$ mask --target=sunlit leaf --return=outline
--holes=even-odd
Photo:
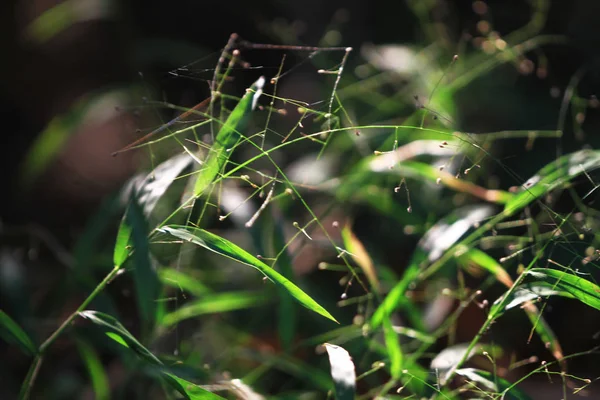
[[[548,164],[532,177],[523,184],[519,193],[505,205],[504,215],[512,215],[537,199],[562,185],[581,174],[587,173],[600,167],[600,150],[587,150],[587,149],[563,156]]]
[[[128,186],[124,191],[124,195],[129,198],[136,198],[137,203],[142,210],[143,214],[146,219],[150,216],[156,205],[172,183],[191,163],[192,159],[188,154],[180,154],[165,161],[159,165],[151,172],[146,175],[135,178],[131,180]],[[131,243],[132,228],[130,223],[127,219],[128,209],[120,223],[113,255],[113,262],[115,266],[121,266],[127,259],[129,255]]]
[[[447,348],[443,350],[435,356],[431,362],[430,368],[437,371],[440,377],[440,384],[444,385],[446,382],[448,377],[448,373],[455,369],[456,365],[466,356],[467,360],[479,352],[482,347],[477,345],[469,351],[469,344],[459,344]],[[467,351],[469,352],[467,356]]]
[[[465,378],[469,382],[476,387],[475,391],[486,390],[495,393],[503,393],[502,399],[511,400],[530,400],[529,396],[506,380],[488,372],[471,368],[456,369],[456,374]]]
[[[89,311],[78,312],[81,317],[92,322],[103,329],[106,334],[117,343],[134,352],[143,360],[150,365],[159,367],[162,378],[172,387],[187,398],[191,400],[202,399],[221,399],[221,397],[206,390],[197,385],[187,381],[163,369],[163,363],[145,347],[115,318],[109,315],[100,312],[88,310]]]
[[[237,144],[241,137],[241,132],[245,130],[249,116],[255,107],[258,99],[261,93],[266,79],[262,77],[251,86],[231,113],[219,131],[204,163],[198,174],[194,189],[194,196],[201,196],[222,170],[230,156],[233,149]]]
[[[135,194],[138,202],[142,208],[144,215],[148,218],[151,214],[159,201],[166,192],[170,186],[186,169],[192,165],[193,158],[188,153],[183,153],[170,158],[160,164],[150,172],[132,179],[123,192],[125,197],[128,198]]]
[[[121,345],[126,344],[126,346],[147,362],[153,365],[162,365],[162,362],[139,342],[117,319],[110,315],[95,311],[87,310],[79,313],[80,316],[101,327],[106,334],[110,333],[111,338]],[[121,340],[115,340],[117,337]]]
[[[531,301],[539,296],[560,294],[552,288],[546,288],[542,289],[540,286],[528,288],[521,286],[510,293],[515,298],[507,304],[506,309],[523,304],[523,309],[531,322],[535,331],[562,366],[563,353],[558,339],[537,308]],[[513,287],[513,282],[508,274],[500,264],[486,253],[476,248],[472,248],[460,254],[457,258],[460,263],[465,263],[470,265],[475,264],[493,274],[497,280],[509,288]]]
[[[385,318],[383,322],[384,338],[387,351],[390,361],[390,373],[393,379],[398,380],[402,374],[404,359],[398,336],[394,330],[391,322],[389,318]]]
[[[356,378],[355,367],[350,355],[343,347],[326,343],[324,345],[328,354],[331,368],[331,375],[334,382],[336,397],[339,400],[353,400],[355,395]]]
[[[166,233],[183,240],[195,244],[213,252],[250,266],[258,270],[267,277],[274,283],[285,290],[302,305],[311,310],[333,321],[337,322],[333,316],[303,291],[293,283],[273,269],[249,253],[233,243],[221,237],[199,228],[176,226],[164,226],[157,231]]]
[[[185,304],[174,311],[166,314],[161,322],[167,326],[175,324],[183,320],[196,317],[201,315],[228,312],[262,305],[268,300],[263,293],[230,292],[230,293],[207,294],[201,299],[192,301]]]
[[[592,282],[582,277],[566,272],[553,269],[534,268],[526,272],[528,281],[532,281],[519,286],[511,293],[509,298],[504,300],[501,298],[496,301],[496,304],[504,303],[505,310],[514,307],[534,298],[557,295],[564,297],[574,298],[589,306],[600,310],[600,287]]]
[[[513,282],[510,276],[502,266],[493,258],[486,253],[476,248],[471,248],[459,253],[457,260],[459,264],[467,266],[475,265],[487,271],[496,277],[497,280],[508,287],[512,286]]]
[[[345,248],[351,255],[354,260],[364,272],[372,287],[378,292],[380,284],[377,277],[374,264],[372,260],[361,241],[356,236],[352,231],[349,225],[346,225],[342,231],[342,236]]]
[[[16,344],[26,353],[30,355],[35,355],[38,351],[30,338],[24,330],[7,314],[4,311],[0,310],[0,336],[7,342]]]
[[[488,205],[479,205],[460,208],[431,227],[419,242],[418,247],[401,279],[386,296],[371,318],[371,327],[376,328],[382,323],[383,318],[395,310],[401,303],[406,291],[418,276],[424,266],[438,259],[466,233],[476,225],[493,213],[493,207]]]

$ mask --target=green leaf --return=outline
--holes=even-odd
[[[76,342],[79,352],[90,376],[96,400],[105,400],[110,398],[110,388],[108,378],[104,369],[101,361],[97,353],[91,345],[86,341],[80,338],[78,338]]]
[[[204,230],[198,228],[179,226],[164,226],[157,231],[166,233],[181,239],[195,244],[208,250],[252,267],[258,270],[278,286],[285,290],[302,305],[307,308],[335,322],[338,322],[332,315],[303,291],[293,283],[273,269],[252,255],[228,240]]]
[[[398,336],[394,330],[391,322],[389,318],[385,318],[383,321],[384,339],[390,361],[390,372],[393,379],[398,380],[402,375],[404,359]]]
[[[241,137],[241,133],[246,127],[249,116],[255,107],[259,96],[262,94],[265,78],[261,77],[251,86],[231,113],[219,131],[206,159],[198,175],[194,189],[194,195],[197,197],[201,196],[222,170],[229,158],[233,149],[237,144]]]
[[[201,315],[219,313],[243,309],[263,305],[266,301],[264,293],[230,292],[232,293],[207,294],[204,298],[187,303],[176,310],[165,315],[161,323],[167,326],[173,325],[183,320],[196,317]]]
[[[0,335],[7,343],[16,343],[27,355],[35,355],[37,351],[36,347],[25,331],[7,314],[4,311],[0,310]]]
[[[476,391],[478,392],[486,389],[494,393],[503,393],[502,399],[511,400],[532,400],[529,396],[509,382],[489,372],[475,369],[473,368],[464,368],[456,370],[456,374],[462,376],[468,381],[472,382],[477,388]]]
[[[190,382],[177,376],[171,373],[163,372],[167,382],[179,392],[190,400],[200,400],[223,399],[223,398],[205,389],[200,386]]]
[[[508,216],[513,215],[518,211],[525,207],[537,199],[562,185],[581,174],[587,173],[600,167],[600,150],[582,150],[561,157],[543,167],[538,173],[523,184],[521,191],[514,196],[505,206],[504,214]]]
[[[159,278],[163,284],[182,290],[199,297],[211,293],[211,289],[205,286],[196,279],[195,278],[173,268],[164,268],[158,271]]]
[[[454,370],[459,362],[464,358],[468,351],[469,345],[465,343],[459,344],[446,348],[436,355],[431,362],[430,368],[436,371],[436,375],[439,375],[439,380],[441,385],[445,385],[448,378],[448,374]],[[481,346],[477,345],[471,349],[466,359],[467,360],[477,354],[481,350]]]
[[[95,311],[88,310],[79,313],[80,316],[92,322],[102,328],[111,339],[136,353],[139,357],[150,365],[159,367],[161,373],[161,377],[172,387],[187,398],[192,400],[201,399],[222,399],[221,397],[206,390],[197,385],[178,377],[172,373],[165,370],[162,362],[146,348],[115,318],[109,315]]]
[[[117,237],[113,253],[113,264],[118,267],[122,266],[127,259],[129,255],[130,240],[132,231],[131,227],[126,221],[126,213],[123,217],[118,230]]]
[[[471,248],[464,251],[459,250],[458,253],[457,260],[463,267],[475,265],[487,271],[496,277],[497,280],[508,287],[512,286],[513,282],[510,276],[502,266],[493,258],[486,253],[476,248]]]
[[[407,159],[420,155],[446,156],[454,155],[457,151],[440,146],[440,141],[434,140],[418,140],[392,151],[368,157],[357,165],[337,188],[337,196],[342,199],[350,199],[361,186],[365,186],[371,182],[374,176],[381,175],[391,175],[439,184],[443,185],[458,192],[466,193],[489,202],[504,204],[512,200],[514,195],[509,192],[498,190],[489,190],[463,179],[458,179],[453,175],[434,166],[423,162],[409,160]]]
[[[139,176],[131,180],[127,188],[124,189],[125,196],[132,198],[137,198],[138,205],[142,208],[145,218],[149,218],[156,205],[172,183],[191,163],[192,159],[188,154],[180,154],[169,159],[157,166],[154,170],[143,177]],[[130,251],[132,230],[130,224],[127,220],[127,210],[119,227],[118,233],[113,255],[113,262],[115,266],[121,266],[127,259]]]
[[[324,346],[328,354],[331,370],[331,375],[334,382],[335,391],[337,400],[353,400],[355,396],[356,376],[354,364],[350,355],[345,349],[340,346],[327,343],[325,343]]]
[[[522,305],[522,304],[542,297],[559,296],[573,298],[575,297],[568,292],[556,289],[544,283],[530,283],[519,285],[510,295],[509,300],[504,309],[507,310]]]
[[[556,295],[565,297],[574,298],[591,307],[600,310],[600,286],[597,285],[583,278],[570,273],[552,269],[533,268],[525,273],[535,282],[519,286],[513,293],[509,299],[509,303],[505,307],[506,309],[522,303],[531,299],[531,293],[537,293],[537,296],[549,296]]]
[[[162,365],[162,362],[139,342],[117,319],[107,314],[95,311],[87,310],[78,313],[84,319],[88,320],[101,327],[109,337],[121,345],[124,345],[128,348],[133,351],[145,361],[152,365]]]
[[[438,259],[475,225],[493,214],[493,207],[489,205],[464,206],[454,211],[430,228],[420,241],[408,267],[399,281],[386,296],[371,318],[371,327],[375,328],[382,324],[383,319],[396,309],[402,303],[406,290],[416,280],[424,266]]]
[[[126,214],[126,222],[131,228],[131,241],[135,249],[133,256],[133,275],[136,297],[143,321],[152,321],[155,315],[156,307],[156,302],[160,289],[159,281],[155,270],[151,262],[149,245],[148,240],[148,231],[146,221],[141,209],[136,200],[133,200],[130,204]]]
[[[510,293],[515,298],[509,302],[505,309],[508,309],[523,303],[527,303],[523,308],[532,324],[535,331],[557,360],[562,363],[563,353],[558,339],[535,305],[528,302],[540,296],[559,294],[558,291],[551,288],[542,288],[539,286],[528,288],[520,287]],[[474,248],[468,250],[457,257],[459,263],[466,264],[475,264],[493,274],[497,280],[509,288],[513,287],[513,282],[509,275],[498,262],[483,251]]]

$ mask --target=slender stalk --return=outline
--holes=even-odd
[[[29,369],[26,377],[21,389],[19,397],[21,399],[28,399],[34,382],[36,378],[42,363],[43,359],[42,355],[38,354],[35,358],[31,365]]]
[[[28,399],[36,379],[43,360],[43,356],[45,352],[67,328],[79,314],[79,312],[83,311],[89,304],[108,284],[117,274],[121,270],[121,266],[115,266],[111,271],[94,290],[68,318],[40,345],[37,356],[34,360],[22,385],[20,396],[20,400],[26,400]]]

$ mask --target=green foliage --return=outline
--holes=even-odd
[[[73,336],[97,399],[112,398],[111,375],[103,363],[106,350],[116,348],[130,380],[140,379],[141,392],[192,399],[221,398],[213,392],[228,392],[240,398],[294,398],[335,392],[336,399],[397,398],[461,399],[465,393],[477,398],[528,400],[529,396],[516,385],[536,374],[561,374],[563,392],[573,385],[561,344],[544,314],[549,297],[566,297],[600,311],[600,290],[595,280],[600,213],[593,209],[600,151],[585,148],[552,159],[530,158],[527,171],[540,171],[525,182],[496,152],[506,138],[515,143],[527,138],[523,151],[530,151],[535,139],[550,142],[562,138],[562,130],[515,130],[474,134],[460,130],[459,95],[492,76],[499,65],[520,64],[527,52],[552,39],[536,36],[535,25],[502,38],[486,37],[485,51],[466,51],[457,58],[438,42],[422,51],[408,50],[413,63],[425,66],[408,71],[387,70],[384,47],[355,70],[373,75],[353,82],[345,75],[350,48],[306,48],[319,74],[336,76],[323,102],[309,103],[279,96],[276,85],[285,78],[283,57],[279,70],[269,83],[262,76],[239,98],[224,93],[240,59],[240,49],[268,49],[232,36],[214,70],[208,112],[199,107],[185,112],[201,119],[151,142],[138,141],[126,148],[146,147],[161,163],[131,180],[121,194],[123,214],[110,250],[104,250],[100,264],[110,271],[81,304],[38,347],[12,318],[0,310],[0,335],[34,359],[22,385],[21,398],[31,397],[44,361],[59,337],[68,340],[74,322],[86,327]],[[510,344],[500,349],[495,338],[520,311],[531,322],[530,336],[518,340],[542,343],[555,359],[522,374],[502,354],[513,356]],[[68,135],[52,123],[32,152],[28,173],[33,177],[46,165]],[[114,279],[128,277],[118,284],[130,285],[135,311],[101,302]],[[430,39],[429,2],[409,2]],[[53,33],[43,24],[34,29],[39,41]],[[313,350],[325,342],[329,366]],[[177,125],[178,118],[156,129],[153,134]],[[545,4],[536,2],[535,22]],[[168,142],[177,147],[179,155],[164,147]],[[581,101],[574,108],[585,113]],[[98,282],[91,274],[85,282]]]

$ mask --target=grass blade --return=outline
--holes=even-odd
[[[160,199],[174,180],[191,164],[192,158],[186,154],[180,154],[160,164],[151,172],[142,179],[140,178],[134,179],[129,183],[129,187],[123,191],[129,194],[130,198],[137,198],[138,203],[143,211],[143,215],[147,218],[149,217]],[[113,256],[113,262],[115,266],[122,266],[127,259],[130,251],[132,230],[130,223],[127,220],[128,210],[127,210],[120,224],[114,249]]]
[[[600,150],[582,150],[561,157],[544,167],[524,184],[521,192],[517,193],[505,206],[504,214],[508,216],[512,215],[537,199],[555,189],[579,175],[590,171],[600,167]]]
[[[190,382],[175,375],[164,371],[163,375],[168,383],[180,393],[190,400],[204,400],[223,399],[222,397],[215,394],[205,389],[200,386]]]
[[[166,268],[159,270],[158,275],[162,283],[169,286],[174,287],[198,297],[211,293],[211,289],[205,286],[196,279],[195,278],[173,268]]]
[[[526,272],[529,278],[536,279],[531,283],[521,285],[513,293],[510,300],[505,309],[513,307],[531,299],[531,293],[537,293],[536,297],[556,295],[565,297],[574,298],[587,305],[596,309],[600,310],[600,286],[573,274],[553,269],[534,268]]]
[[[394,330],[391,322],[389,318],[385,318],[383,322],[384,338],[386,347],[390,360],[390,374],[394,380],[399,380],[402,374],[404,359],[398,336]]]
[[[423,266],[440,258],[444,252],[454,245],[459,239],[475,225],[492,214],[494,207],[487,205],[469,206],[457,210],[431,227],[420,241],[408,267],[400,281],[394,286],[374,313],[371,319],[371,327],[375,328],[382,324],[384,318],[396,309],[402,302],[405,292],[409,286],[419,275]]]
[[[153,366],[163,367],[163,363],[145,347],[115,318],[109,315],[95,311],[88,310],[79,312],[80,316],[92,322],[103,329],[108,337],[137,354],[144,361]],[[161,375],[169,385],[189,399],[221,399],[221,397],[216,395],[165,370],[161,370]]]
[[[152,365],[162,365],[161,361],[138,341],[117,319],[107,314],[95,311],[88,310],[80,312],[79,315],[85,319],[101,327],[109,337],[118,343],[130,349],[145,361]]]
[[[232,293],[209,294],[203,299],[190,302],[181,307],[176,310],[165,315],[162,321],[162,325],[170,326],[178,323],[183,320],[196,317],[201,315],[219,313],[243,309],[262,305],[268,300],[263,293],[230,292]]]
[[[559,293],[550,293],[534,289],[528,290],[524,288],[517,288],[510,294],[516,298],[510,301],[507,305],[505,309],[509,309],[517,305],[525,304],[522,307],[532,324],[534,330],[556,359],[560,362],[562,367],[566,370],[566,366],[563,361],[563,351],[558,339],[543,317],[540,311],[531,301],[544,293],[550,295]],[[475,264],[493,274],[499,282],[503,284],[508,288],[512,287],[514,283],[508,274],[500,264],[486,253],[478,249],[474,248],[461,254],[458,258],[459,264],[467,265],[471,265]],[[550,287],[546,289],[552,290]]]
[[[305,307],[335,322],[338,322],[331,314],[303,291],[293,283],[273,269],[246,251],[229,241],[202,229],[190,227],[178,226],[164,226],[157,231],[169,234],[185,241],[191,242],[208,250],[252,267],[258,270],[278,286],[284,289],[301,304]]]
[[[375,291],[379,292],[380,286],[375,269],[374,264],[366,249],[362,243],[351,230],[350,225],[346,225],[342,231],[342,237],[345,248],[351,255],[354,260],[364,272],[371,285]]]
[[[108,378],[98,354],[88,342],[82,339],[78,339],[76,342],[81,357],[90,376],[96,400],[105,400],[110,398],[110,388]]]
[[[225,165],[230,156],[232,150],[239,141],[241,137],[240,132],[244,130],[250,114],[255,107],[265,82],[265,78],[261,76],[247,91],[225,122],[218,133],[195,183],[194,192],[195,197],[201,196],[214,180]]]
[[[334,382],[335,391],[337,400],[353,400],[355,396],[356,376],[354,364],[350,355],[345,349],[340,346],[326,343],[324,345],[328,354],[331,368],[331,375]]]
[[[0,335],[7,343],[16,343],[27,355],[34,355],[37,353],[37,349],[33,342],[24,330],[7,314],[4,311],[0,310]]]
[[[477,354],[481,348],[481,346],[474,346],[469,352],[469,348],[468,344],[458,344],[445,349],[435,356],[431,363],[430,369],[435,370],[440,377],[438,382],[442,385],[444,385],[448,382],[449,372],[456,368],[456,366],[462,359],[467,360]]]
[[[156,305],[155,301],[158,296],[160,289],[160,284],[155,270],[151,262],[148,238],[148,231],[146,221],[141,208],[134,199],[130,204],[126,216],[126,221],[131,228],[131,241],[135,249],[133,256],[133,275],[136,297],[143,321],[152,321],[155,315]]]

